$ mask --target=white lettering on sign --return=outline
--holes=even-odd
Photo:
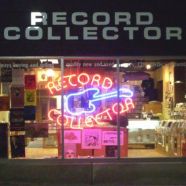
[[[148,12],[137,12],[136,15],[136,24],[139,25],[151,25],[153,22],[153,17],[152,13]]]
[[[54,26],[55,25],[67,25],[67,16],[66,18],[67,14],[66,12],[53,12],[52,21]]]
[[[87,25],[91,23],[95,26],[103,26],[108,25],[112,22],[114,22],[114,25],[118,25],[122,24],[129,25],[135,24],[136,25],[149,25],[153,24],[153,14],[150,12],[138,12],[134,13],[134,17],[130,12],[116,12],[112,15],[108,12],[94,12],[90,14],[86,12],[71,12],[73,13],[69,14],[66,12],[53,12],[50,14],[51,20],[48,19],[49,16],[48,16],[47,12],[31,12],[31,25],[35,26],[36,25],[49,25],[49,21],[52,21],[51,25],[71,25],[69,24],[76,25],[81,25],[79,26]],[[133,17],[135,21],[131,21]],[[70,18],[67,22],[67,17]]]
[[[20,33],[19,35],[20,31],[20,28],[16,27],[6,27],[4,30],[4,38],[8,40],[16,40],[20,39]]]
[[[5,40],[38,40],[48,40],[52,41],[68,40],[75,41],[79,40],[90,41],[103,40],[112,41],[121,39],[128,40],[136,40],[138,39],[154,41],[155,40],[182,40],[184,32],[182,27],[178,25],[174,26],[165,26],[155,25],[154,15],[150,12],[120,12],[91,12],[91,13],[83,11],[73,12],[61,12],[55,11],[50,13],[44,12],[31,12],[30,21],[29,25],[25,27],[12,26],[8,26],[4,28],[0,28],[3,34]]]
[[[31,15],[31,25],[37,25],[37,23],[42,23],[43,25],[47,25],[47,13],[43,12],[32,12]]]
[[[124,31],[128,31],[129,40],[134,40],[134,32],[139,30],[139,28],[137,27],[124,27],[123,29]]]
[[[72,14],[72,24],[75,25],[87,25],[88,21],[87,19],[88,15],[87,13],[83,12],[76,12]]]

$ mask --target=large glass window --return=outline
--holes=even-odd
[[[63,80],[64,96],[64,116],[63,114],[64,122],[64,152],[65,158],[75,157],[76,158],[96,158],[117,157],[118,133],[117,131],[118,127],[118,105],[121,99],[124,102],[119,104],[121,112],[126,112],[121,108],[125,107],[125,99],[128,99],[127,105],[130,101],[132,96],[132,92],[130,89],[126,88],[119,89],[117,69],[112,67],[116,64],[116,60],[98,60],[65,60],[64,67],[64,76]],[[123,147],[124,145],[124,131],[121,131],[121,141]],[[126,152],[121,151],[124,156]]]
[[[13,60],[0,60],[0,67],[1,76],[0,97],[0,157],[9,158],[25,158],[29,159],[38,158],[63,158],[67,159],[80,158],[121,158],[144,157],[186,157],[186,109],[185,60],[170,60],[138,60],[95,58],[71,58],[53,60],[51,59]]]

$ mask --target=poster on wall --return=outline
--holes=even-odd
[[[20,85],[24,86],[24,69],[12,69],[12,84],[15,85]]]
[[[12,68],[1,68],[1,80],[0,78],[1,82],[12,82]]]
[[[25,81],[25,89],[36,89],[36,76],[34,75],[25,75],[24,79]]]
[[[25,157],[25,137],[24,135],[21,135],[17,136],[12,136],[10,137],[11,151],[11,157],[14,158],[21,157]]]
[[[26,123],[25,126],[26,137],[34,138],[43,137],[48,137],[48,123]]]
[[[25,130],[24,115],[24,109],[11,109],[10,112],[10,130],[13,131],[20,131]]]
[[[83,129],[82,134],[82,149],[101,149],[101,130],[99,129]]]
[[[9,109],[9,97],[7,96],[0,96],[0,111],[8,111]]]
[[[117,131],[103,131],[102,134],[102,145],[109,146],[117,145]],[[124,138],[123,131],[120,131],[120,145],[123,145],[124,141]]]
[[[2,84],[1,82],[1,90],[2,94],[7,95],[11,94],[10,93],[10,88],[9,87],[10,83],[3,82]]]
[[[11,89],[11,108],[23,108],[24,106],[24,87],[22,86],[12,86]]]
[[[77,143],[75,144],[79,143],[80,145],[81,141],[81,130],[65,130],[64,133],[64,142],[67,143],[72,144]]]
[[[36,90],[25,90],[24,97],[24,105],[27,106],[36,106]]]
[[[74,158],[77,156],[77,151],[76,147],[77,149],[76,144],[71,144],[67,143],[69,144],[65,144],[64,152],[65,158],[69,159]]]

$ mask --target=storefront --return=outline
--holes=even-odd
[[[0,49],[1,92],[0,101],[0,158],[17,158],[30,159],[51,158],[74,159],[105,158],[158,157],[186,157],[186,151],[186,74],[186,48],[185,44],[186,28],[184,18],[184,6],[170,3],[168,9],[163,2],[159,8],[159,2],[142,4],[138,6],[129,2],[124,3],[118,0],[118,4],[107,2],[107,8],[104,3],[91,5],[87,3],[82,4],[66,2],[61,2],[60,6],[56,2],[42,4],[38,3],[37,7],[23,4],[10,7],[5,3],[0,9],[0,38],[1,42]]]

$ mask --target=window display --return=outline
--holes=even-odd
[[[76,158],[107,158],[146,157],[150,151],[150,157],[174,156],[179,157],[185,156],[185,107],[185,103],[178,103],[174,105],[174,94],[180,94],[175,90],[174,81],[174,63],[167,61],[163,63],[158,62],[158,66],[154,65],[147,69],[146,66],[148,62],[140,62],[141,65],[123,60],[119,60],[118,70],[115,60],[97,59],[88,60],[86,59],[65,59],[62,63],[54,64],[48,63],[44,64],[34,61],[35,66],[31,65],[27,68],[17,66],[14,69],[10,60],[9,65],[11,70],[1,68],[2,75],[11,74],[11,79],[1,78],[1,94],[0,99],[1,105],[0,112],[0,125],[6,123],[8,137],[7,146],[10,158]],[[171,108],[167,103],[167,92],[171,87],[171,93],[169,96],[173,102]],[[163,91],[159,89],[159,82],[161,82]],[[158,97],[161,93],[162,101],[161,103]]]

